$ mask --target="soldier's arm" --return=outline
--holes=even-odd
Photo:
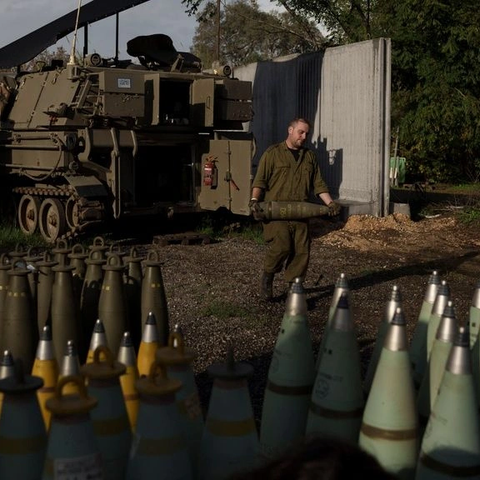
[[[328,192],[322,192],[324,193],[321,193],[317,196],[328,206],[331,202],[332,204],[333,200],[331,196]]]
[[[258,201],[262,199],[263,197],[264,189],[263,189],[259,187],[253,187],[251,197],[252,200],[255,200],[254,199]]]

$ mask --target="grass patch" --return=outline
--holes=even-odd
[[[458,218],[461,223],[468,225],[480,221],[480,208],[478,207],[467,207],[461,210],[458,214]]]
[[[260,223],[253,223],[249,229],[245,229],[243,233],[244,238],[251,240],[260,245],[263,245],[264,243],[263,233],[263,229]]]
[[[438,190],[447,192],[467,195],[471,194],[474,195],[478,195],[480,190],[480,185],[477,183],[470,183],[468,184],[451,185],[443,186],[437,186]]]
[[[236,237],[251,241],[261,245],[264,244],[262,224],[248,217],[244,217],[236,216],[228,212],[216,213],[205,214],[196,228],[196,232],[207,235],[213,239],[218,240],[224,238],[232,238]]]
[[[230,225],[230,230],[227,235],[230,237],[238,237],[247,240],[255,242],[257,244],[262,245],[264,244],[263,233],[263,229],[260,222],[247,221],[247,222]]]
[[[28,235],[24,234],[20,229],[5,223],[0,223],[0,249],[5,251],[13,249],[21,245],[25,250],[31,247],[37,247],[46,248],[48,245],[40,234]]]
[[[208,214],[201,217],[200,224],[196,227],[195,231],[201,234],[206,235],[212,238],[217,238],[219,231],[213,216]]]

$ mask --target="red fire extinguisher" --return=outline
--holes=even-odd
[[[209,187],[213,189],[218,186],[218,170],[215,164],[214,157],[210,156],[206,160],[203,170],[203,185]]]

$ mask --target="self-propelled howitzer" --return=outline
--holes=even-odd
[[[188,53],[177,52],[168,36],[160,34],[135,38],[127,43],[127,52],[140,62],[104,60],[97,54],[88,55],[82,61],[63,64],[55,59],[51,65],[38,65],[35,71],[20,72],[14,77],[0,74],[0,187],[7,197],[2,202],[14,198],[19,226],[28,234],[38,231],[49,241],[73,235],[107,220],[149,213],[174,213],[225,208],[234,213],[248,215],[251,175],[251,160],[254,153],[252,136],[243,131],[243,124],[252,118],[252,83],[232,78],[229,66],[205,72],[198,58]]]

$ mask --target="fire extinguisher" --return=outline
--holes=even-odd
[[[218,186],[218,170],[215,164],[214,158],[210,156],[211,157],[207,157],[203,170],[203,186],[209,187],[213,189]]]

